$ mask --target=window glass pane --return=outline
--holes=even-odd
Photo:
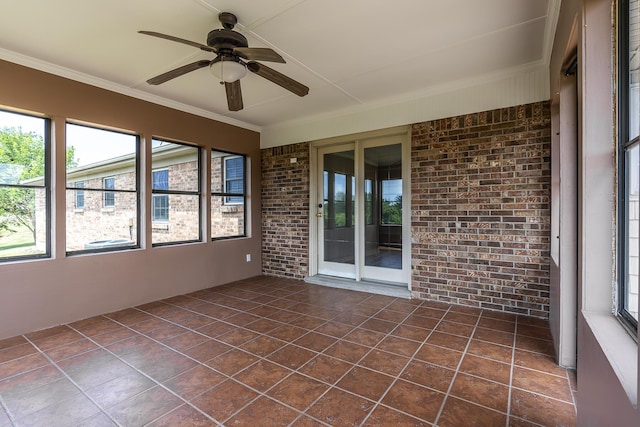
[[[66,250],[70,252],[88,250],[116,250],[137,245],[138,227],[137,159],[138,145],[138,136],[67,123],[66,132],[67,160],[66,165],[67,190],[66,199]],[[83,209],[76,209],[79,192],[75,186],[80,181],[83,185],[82,197]]]
[[[200,195],[167,194],[169,195],[154,195],[152,203],[153,212],[152,233],[152,244],[161,244],[194,241],[200,240]]]
[[[83,209],[84,207],[84,191],[82,190],[84,187],[84,183],[82,182],[77,182],[76,184],[75,182],[76,194],[76,200],[75,205],[76,209]]]
[[[200,187],[199,157],[200,153],[199,147],[153,139],[152,146],[153,189],[198,192]]]
[[[382,202],[381,214],[382,216],[382,224],[387,224],[402,225],[402,179],[393,179],[391,180],[384,180],[381,182]]]
[[[640,114],[640,74],[640,9],[638,0],[631,0],[629,3],[629,67],[629,106],[628,110],[629,128],[629,141],[640,135],[640,128],[639,124]]]
[[[46,154],[45,145],[46,119],[7,112],[0,111],[0,262],[17,257],[42,256],[48,253],[48,218],[47,205],[48,191],[46,187]]]
[[[625,310],[638,321],[638,282],[640,269],[639,262],[640,235],[639,230],[640,217],[639,200],[640,193],[639,188],[639,180],[640,174],[639,161],[640,145],[635,145],[632,149],[627,152],[627,185],[628,191],[627,216],[627,257],[626,261],[627,265],[627,271],[625,295]]]
[[[245,235],[245,227],[244,196],[240,204],[233,205],[225,205],[223,202],[224,197],[220,196],[212,196],[211,203],[211,234],[212,238],[239,237]]]
[[[347,225],[346,220],[346,175],[338,173],[334,173],[334,189],[333,193],[335,221],[335,227],[344,227]]]

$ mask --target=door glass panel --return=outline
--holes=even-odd
[[[324,187],[323,191],[324,231],[324,261],[349,264],[355,264],[355,235],[354,212],[355,189],[354,182],[354,150],[334,153],[324,154],[323,159],[324,170],[323,175]]]
[[[370,266],[397,269],[402,269],[402,161],[401,144],[364,148],[365,174],[364,178],[365,242],[365,266]]]

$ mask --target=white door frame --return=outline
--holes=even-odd
[[[381,274],[388,269],[368,267],[364,271],[366,275],[375,274],[375,277],[366,277],[362,275],[364,263],[363,256],[358,250],[359,242],[356,246],[355,280],[359,281],[364,277],[368,280],[393,282],[411,289],[411,191],[410,126],[402,126],[381,130],[311,142],[309,147],[310,151],[309,232],[309,276],[314,276],[318,274],[319,247],[318,207],[320,185],[318,181],[319,148],[348,143],[355,143],[354,161],[358,162],[363,154],[364,147],[394,143],[388,138],[393,136],[397,143],[401,143],[402,154],[403,204],[403,222],[402,237],[403,241],[402,258],[402,269],[399,274]],[[363,190],[363,182],[357,162],[355,165],[357,194],[361,194]],[[364,224],[358,221],[360,225],[355,228],[356,242],[364,238]],[[357,217],[364,208],[364,201],[357,197],[355,212]]]

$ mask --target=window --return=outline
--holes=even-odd
[[[104,191],[103,196],[104,194],[103,205],[106,208],[115,207],[115,193],[112,191]],[[105,178],[104,181],[103,188],[106,190],[111,190],[115,189],[115,178]]]
[[[225,167],[224,174],[224,189],[225,193],[229,193],[242,194],[244,187],[244,161],[243,157],[236,156],[234,157],[226,157],[224,160]],[[243,197],[233,196],[227,196],[225,199],[225,204],[239,204],[243,203]]]
[[[50,192],[49,169],[50,123],[48,119],[4,111],[0,111],[0,261],[7,261],[31,258],[48,257],[50,253]]]
[[[158,194],[154,192],[157,190],[163,190],[165,191],[169,189],[169,169],[162,169],[164,170],[153,171],[152,176],[154,193],[152,197],[152,221],[162,221],[167,222],[169,219],[169,198],[168,194]]]
[[[636,0],[620,1],[620,42],[619,103],[620,101],[618,122],[620,142],[618,159],[619,193],[619,211],[618,226],[620,261],[618,277],[619,292],[618,311],[621,318],[632,328],[637,329],[638,321],[638,282],[640,270],[639,264],[640,222],[640,79],[640,67],[638,61],[640,53],[640,1]]]
[[[235,154],[213,150],[211,154],[211,239],[242,237],[246,236],[245,223],[246,201],[245,178],[246,158]]]
[[[66,123],[66,145],[67,149],[66,170],[67,211],[66,220],[66,253],[74,253],[90,251],[110,251],[138,247],[139,211],[138,156],[139,138],[135,135],[71,123]],[[83,207],[82,214],[75,214],[75,210],[79,205],[79,201]],[[82,183],[82,190],[78,190],[77,183]]]
[[[200,163],[201,151],[199,147],[156,139],[152,139],[152,242],[153,246],[190,242],[201,240],[201,192]]]
[[[75,186],[76,190],[75,195],[75,208],[79,210],[85,209],[84,208],[84,183],[82,182],[76,182]]]
[[[402,180],[400,179],[381,180],[381,191],[382,195],[381,202],[381,223],[388,225],[402,225]]]

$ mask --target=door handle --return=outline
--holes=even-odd
[[[320,218],[323,217],[323,213],[320,211],[316,213],[316,217]]]

